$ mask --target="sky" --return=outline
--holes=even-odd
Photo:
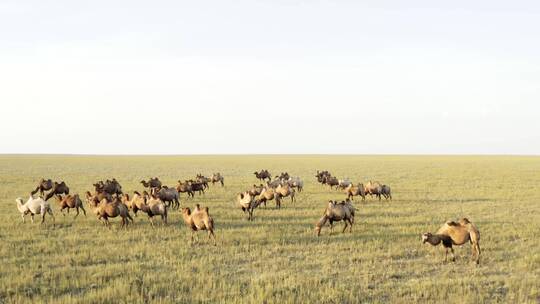
[[[60,1],[0,0],[0,153],[119,154],[417,154],[540,154],[540,3],[533,1],[206,1]]]

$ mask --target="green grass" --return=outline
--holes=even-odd
[[[540,296],[540,157],[422,156],[184,156],[138,157],[54,156],[0,156],[0,262],[0,303],[98,303],[180,302],[247,303],[326,303],[383,302],[404,303],[427,302],[463,303],[497,302],[506,303],[538,303]],[[52,199],[57,226],[22,223],[14,199],[20,196],[25,198],[41,177],[67,181],[73,193],[84,193],[96,180],[117,177],[125,191],[141,190],[141,178],[157,176],[168,186],[199,172],[207,175],[219,170],[225,177],[226,187],[214,186],[204,195],[189,199],[181,196],[181,205],[193,207],[196,202],[208,207],[215,220],[218,246],[212,246],[201,232],[197,246],[187,245],[188,233],[177,210],[170,213],[169,224],[152,229],[146,217],[139,215],[127,230],[119,230],[119,219],[112,219],[113,229],[105,229],[92,214],[73,220],[73,214],[63,217]],[[314,224],[321,215],[328,199],[343,199],[345,194],[320,186],[313,177],[317,169],[327,169],[339,177],[349,177],[355,181],[378,180],[392,186],[393,202],[378,201],[356,202],[357,214],[353,233],[340,234],[341,222],[332,236],[326,227],[319,239],[314,234]],[[258,182],[251,172],[267,167],[274,175],[284,170],[305,180],[305,189],[292,205],[287,198],[282,209],[256,209],[254,222],[248,222],[234,203],[235,194]],[[420,233],[437,230],[444,221],[466,216],[480,228],[482,256],[479,267],[470,261],[470,245],[456,248],[457,263],[443,263],[443,248],[421,244]]]

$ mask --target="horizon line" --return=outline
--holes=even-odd
[[[115,156],[119,157],[136,156],[187,156],[509,156],[532,157],[538,157],[540,154],[501,153],[496,153],[492,154],[488,153],[197,153],[175,154],[153,153],[144,153],[140,154],[136,153],[85,153],[0,153],[0,156],[80,156]]]

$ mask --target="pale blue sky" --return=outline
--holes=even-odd
[[[0,119],[0,153],[178,154],[215,153],[261,153],[524,154],[540,154],[540,4],[535,1],[49,1],[0,0],[0,103],[3,114]]]

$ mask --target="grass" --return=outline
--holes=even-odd
[[[536,303],[540,302],[540,190],[540,157],[456,156],[152,156],[145,157],[52,156],[0,156],[0,261],[0,303],[141,303],[145,302],[212,303],[400,303],[423,302],[471,303],[487,302]],[[125,191],[141,190],[141,178],[157,176],[168,186],[199,172],[207,175],[219,170],[225,177],[226,187],[212,186],[206,195],[188,199],[181,197],[181,205],[193,207],[197,203],[208,207],[216,222],[218,246],[212,246],[201,233],[198,246],[187,245],[188,233],[177,210],[169,215],[170,224],[152,229],[146,216],[139,216],[128,230],[119,230],[119,219],[112,219],[113,229],[107,230],[90,214],[73,221],[73,214],[63,218],[53,200],[57,226],[22,223],[14,201],[17,196],[26,197],[41,177],[66,181],[73,192],[84,193],[96,180],[117,177]],[[327,169],[339,177],[349,177],[355,181],[378,180],[392,186],[393,202],[358,201],[356,223],[352,234],[341,234],[338,227],[332,236],[326,227],[319,239],[314,234],[314,222],[322,215],[327,199],[343,199],[345,194],[320,186],[313,177],[317,169]],[[287,198],[282,209],[256,209],[254,222],[248,222],[234,203],[234,195],[257,181],[252,172],[266,167],[273,175],[285,170],[304,179],[306,188],[292,205]],[[420,233],[437,230],[444,221],[468,216],[481,230],[482,259],[479,267],[470,261],[470,246],[457,247],[457,263],[443,263],[443,248],[421,244]]]

